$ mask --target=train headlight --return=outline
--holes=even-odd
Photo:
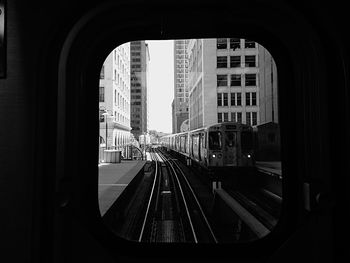
[[[214,154],[211,156],[214,158],[217,156]]]
[[[251,158],[251,155],[249,154],[246,156],[249,158]]]

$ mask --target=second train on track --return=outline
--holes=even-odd
[[[185,157],[189,163],[194,162],[208,169],[216,169],[222,167],[252,167],[255,165],[254,158],[254,143],[253,128],[249,125],[233,122],[225,122],[207,126],[199,129],[190,131],[168,135],[161,138],[161,142],[162,146],[169,150],[173,151]]]

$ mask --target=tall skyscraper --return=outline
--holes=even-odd
[[[259,95],[260,123],[262,124],[270,122],[277,123],[279,118],[278,113],[278,88],[277,70],[276,65],[271,55],[268,50],[259,45],[259,78],[260,86]]]
[[[100,119],[100,143],[104,143],[109,148],[117,149],[123,151],[125,157],[127,154],[127,146],[130,142],[130,71],[130,44],[126,43],[118,47],[111,52],[106,59],[101,69],[99,85],[99,97]]]
[[[143,41],[135,41],[130,43],[130,63],[131,73],[130,77],[131,81],[131,126],[132,130],[131,131],[137,141],[140,135],[148,132],[148,89],[147,85],[148,81],[148,67],[150,58],[149,53],[148,45]]]
[[[188,102],[189,98],[188,83],[188,65],[187,46],[190,40],[174,40],[174,92],[173,119],[173,123],[172,132],[175,133],[181,132],[181,127],[185,127],[184,123],[188,120],[189,116],[189,109]]]
[[[189,124],[191,130],[215,123],[229,121],[235,121],[252,125],[257,125],[264,121],[275,121],[278,115],[277,104],[277,80],[276,67],[271,56],[264,48],[255,42],[244,39],[230,38],[219,38],[217,39],[194,39],[190,40],[187,49],[189,61],[189,75],[188,82],[190,94],[189,111]],[[262,105],[267,107],[272,110],[274,114],[265,112],[261,113],[260,108]],[[264,82],[258,81],[263,78]],[[261,114],[267,117],[262,118]],[[259,95],[262,91],[262,97]],[[269,67],[268,71],[265,67]]]

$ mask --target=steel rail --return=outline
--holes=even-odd
[[[197,243],[198,243],[197,235],[196,235],[192,221],[187,204],[182,188],[176,172],[174,168],[170,162],[168,161],[164,155],[158,153],[159,157],[164,160],[164,162],[168,163],[171,168],[176,179],[178,184],[183,201],[185,206],[186,212],[190,224],[191,230],[196,244]]]
[[[154,193],[155,184],[157,179],[158,171],[158,162],[155,157],[155,166],[156,166],[154,179],[150,196],[148,203],[144,220],[142,226],[140,236],[138,241],[141,242],[143,235],[146,223],[148,216],[149,211],[151,203],[152,197]]]
[[[191,186],[182,170],[179,165],[175,162],[173,162],[179,170],[181,173],[186,182],[187,186],[188,186],[198,206],[208,228],[216,244],[217,243],[218,243],[217,239],[212,229],[202,208]]]

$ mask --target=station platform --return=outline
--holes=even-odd
[[[134,178],[143,168],[147,162],[144,160],[122,160],[121,163],[105,163],[99,164],[99,183],[98,187],[99,201],[99,208],[102,217],[121,194],[127,186]]]
[[[281,162],[275,161],[277,162],[264,162],[256,161],[256,166],[259,170],[275,174],[281,176],[282,174]]]

